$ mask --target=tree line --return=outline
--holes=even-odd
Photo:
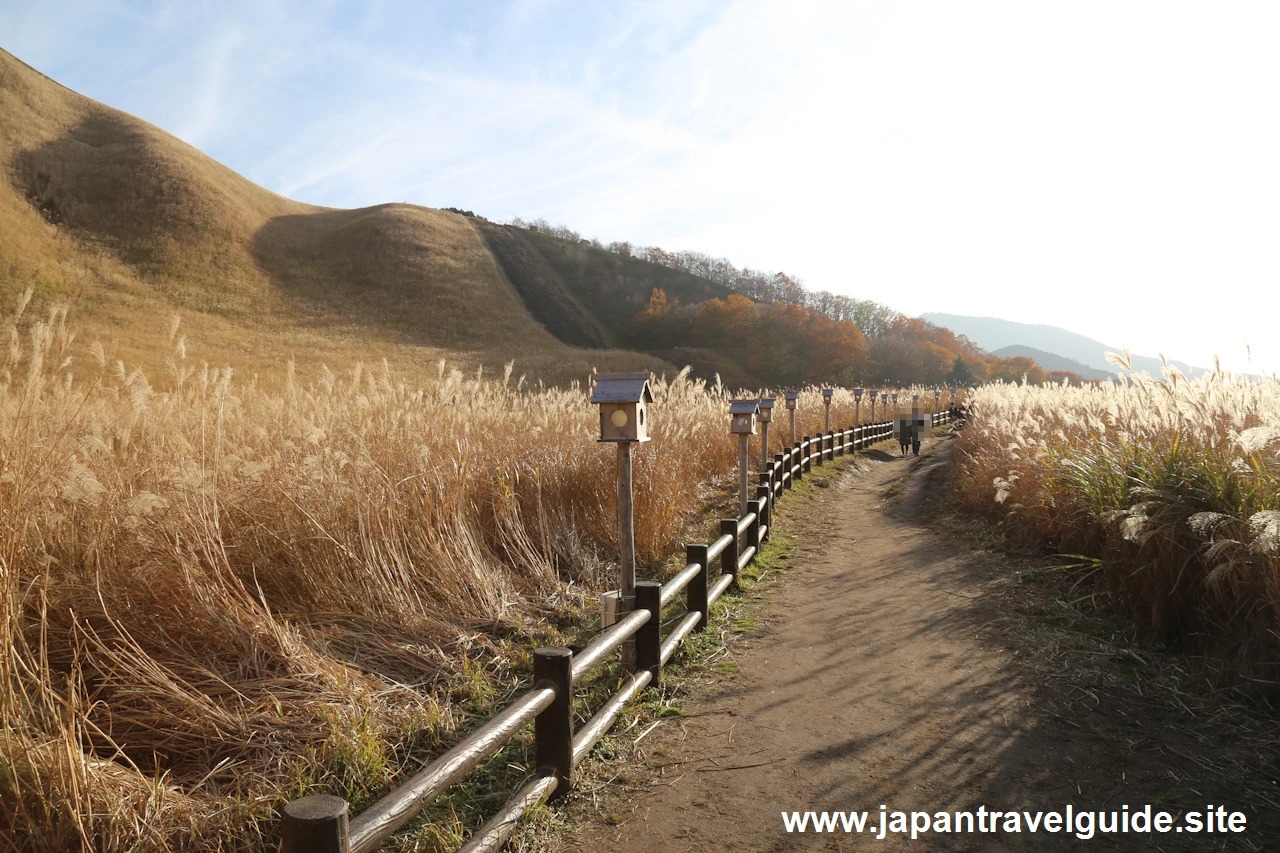
[[[674,251],[617,241],[606,244],[540,218],[528,223],[516,217],[511,225],[547,234],[572,243],[584,242],[620,256],[633,257],[703,278],[735,292],[726,299],[712,299],[696,304],[682,304],[658,288],[628,326],[629,343],[640,349],[656,351],[688,346],[709,349],[728,355],[761,380],[778,386],[814,382],[880,385],[968,385],[988,381],[1083,384],[1081,375],[1068,371],[1044,371],[1034,360],[1021,356],[997,358],[954,331],[901,313],[879,302],[805,288],[802,279],[785,273],[739,268],[726,259],[694,251]]]

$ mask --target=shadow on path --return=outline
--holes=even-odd
[[[810,499],[818,505],[791,514],[822,533],[802,546],[790,578],[768,605],[770,622],[748,650],[736,656],[740,672],[691,704],[693,717],[659,746],[678,767],[676,780],[614,807],[624,820],[619,827],[594,829],[578,848],[627,851],[975,850],[1280,850],[1275,813],[1243,787],[1201,770],[1195,746],[1179,742],[1177,729],[1198,723],[1166,700],[1111,694],[1099,685],[1043,680],[1024,659],[1064,654],[1052,641],[1029,648],[1027,632],[1011,634],[1007,601],[991,590],[1008,572],[995,559],[949,541],[927,529],[925,490],[940,483],[947,459],[941,440],[921,459],[892,457]],[[928,835],[920,840],[853,834],[785,833],[780,811],[866,810],[878,824],[880,807],[930,812],[987,809],[1009,811],[1138,809],[1147,804],[1176,814],[1212,803],[1247,812],[1250,830],[1244,835],[1097,835],[1086,841],[1062,832]],[[1266,765],[1243,745],[1221,747],[1229,758],[1265,787]],[[889,488],[905,474],[902,490]]]

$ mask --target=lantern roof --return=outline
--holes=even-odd
[[[730,402],[730,415],[745,414],[755,414],[759,407],[759,400],[734,400]]]
[[[627,403],[652,402],[653,398],[649,385],[652,375],[648,370],[639,372],[613,373],[600,373],[595,375],[595,383],[590,401],[592,403]]]

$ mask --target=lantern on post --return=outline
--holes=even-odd
[[[607,627],[633,608],[635,599],[635,550],[633,516],[631,445],[650,440],[647,407],[654,400],[649,385],[653,373],[642,372],[596,374],[591,402],[600,406],[600,442],[617,442],[617,499],[620,577],[619,590],[602,594],[602,627]],[[629,643],[624,649],[624,658],[629,662],[634,653],[634,643]]]
[[[772,414],[775,404],[775,398],[761,398],[758,402],[757,420],[761,427],[761,447],[762,451],[761,460],[761,470],[767,468],[770,461],[769,432]]]
[[[799,392],[793,391],[789,391],[784,393],[785,404],[790,414],[790,446],[794,446],[797,440],[796,435],[796,412],[798,405]]]
[[[827,388],[822,390],[825,410],[825,433],[830,433],[830,416],[831,404],[833,399],[834,389]]]
[[[938,413],[940,410],[940,404],[941,390],[935,388],[934,393],[935,401],[935,405],[934,414]]]
[[[876,390],[872,390],[870,393],[871,403],[871,419],[873,423],[876,422],[876,411],[877,399],[880,393]]]
[[[740,502],[739,518],[745,516],[747,511],[749,480],[749,438],[756,433],[756,424],[759,407],[759,400],[734,400],[730,402],[731,433],[739,436],[740,446],[739,460],[740,464],[739,482]]]
[[[854,389],[853,393],[855,397],[855,428],[860,427],[860,402],[865,390],[859,387]]]

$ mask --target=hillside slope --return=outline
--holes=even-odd
[[[36,311],[58,302],[67,303],[82,339],[101,339],[113,357],[156,370],[164,365],[171,314],[180,313],[195,358],[273,374],[291,356],[303,367],[385,358],[400,370],[419,371],[443,358],[467,368],[497,368],[514,358],[517,370],[556,383],[585,378],[592,367],[674,369],[657,358],[637,353],[585,351],[568,345],[530,313],[470,218],[414,205],[392,204],[357,210],[331,210],[289,200],[265,190],[160,129],[70,91],[0,49],[0,317],[9,312],[19,293],[32,286]],[[573,341],[588,346],[607,346],[602,339]],[[547,268],[535,252],[524,261]]]
[[[625,337],[628,321],[644,308],[654,289],[662,289],[671,300],[694,305],[713,298],[725,299],[734,292],[730,288],[692,274],[627,255],[618,254],[593,246],[588,241],[571,242],[543,232],[522,232],[581,304],[591,305],[597,320],[619,339]]]
[[[578,299],[563,279],[549,266],[520,229],[476,219],[475,224],[505,275],[532,314],[550,331],[561,340],[576,346],[598,349],[616,345],[618,336],[601,324],[593,312]]]

